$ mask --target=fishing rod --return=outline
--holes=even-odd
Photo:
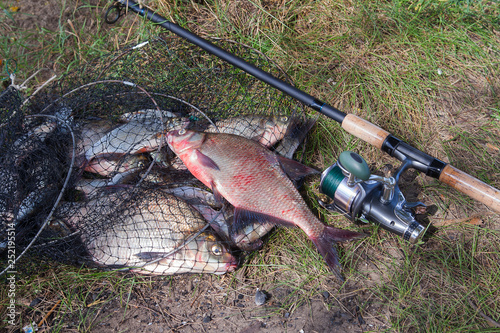
[[[327,209],[339,211],[352,219],[375,223],[413,243],[421,237],[425,228],[415,220],[412,209],[424,205],[420,202],[412,203],[406,201],[398,186],[399,177],[405,170],[412,168],[440,181],[484,204],[495,211],[500,213],[500,191],[493,187],[454,167],[415,148],[376,125],[353,114],[347,114],[326,103],[287,83],[181,27],[132,0],[116,0],[116,3],[107,10],[105,17],[107,23],[115,23],[122,15],[125,9],[144,17],[251,75],[301,102],[311,108],[338,122],[344,130],[362,140],[369,143],[401,161],[402,165],[396,171],[393,177],[372,176],[365,160],[355,152],[343,152],[336,163],[322,172],[320,190],[333,199],[333,203],[328,205],[320,202]]]

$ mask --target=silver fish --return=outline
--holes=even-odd
[[[85,157],[88,162],[95,158],[101,156],[135,154],[152,151],[158,149],[162,144],[165,132],[170,130],[184,128],[189,123],[186,119],[180,118],[174,118],[163,124],[154,120],[147,119],[143,121],[131,121],[112,130],[103,136],[85,151]]]
[[[159,122],[164,122],[170,118],[176,118],[177,115],[167,110],[149,109],[145,109],[137,111],[122,114],[118,119],[123,122],[138,121],[143,121],[147,119],[150,120],[156,120]]]
[[[295,120],[292,117],[283,115],[279,116],[245,115],[247,116],[241,116],[233,117],[217,121],[215,125],[211,125],[203,132],[212,133],[222,133],[238,135],[258,142],[267,147],[273,146],[276,142],[280,141],[284,137],[288,127]]]
[[[85,200],[91,200],[100,195],[100,191],[107,187],[111,187],[122,184],[129,184],[129,180],[137,180],[136,174],[138,173],[138,169],[132,169],[127,171],[115,174],[110,178],[100,179],[102,178],[96,179],[81,178],[74,184],[74,190],[83,193]]]
[[[111,121],[102,119],[93,119],[81,123],[77,125],[76,130],[77,135],[76,146],[76,156],[83,154],[90,149],[91,149],[94,144],[99,141],[104,134],[105,133],[113,129],[113,124]]]
[[[275,227],[275,224],[271,222],[262,223],[261,221],[250,222],[240,230],[232,232],[229,229],[233,223],[234,215],[234,208],[228,204],[221,212],[223,205],[217,201],[214,195],[210,192],[199,188],[187,186],[181,186],[173,188],[162,188],[162,190],[186,201],[201,213],[207,221],[209,221],[214,230],[223,238],[232,242],[237,247],[243,250],[248,251],[256,250],[262,247],[263,243],[260,239]]]
[[[73,228],[80,231],[82,240],[93,261],[104,266],[129,268],[133,271],[141,274],[166,275],[185,273],[209,273],[220,274],[233,271],[237,265],[237,260],[214,234],[206,231],[193,238],[194,234],[202,229],[208,223],[193,207],[172,195],[153,189],[140,191],[136,197],[127,191],[106,194],[82,206],[80,202],[72,208],[60,211],[59,216],[71,216],[65,221]]]
[[[138,171],[144,169],[150,162],[147,156],[143,154],[136,154],[134,155],[128,155],[122,156],[116,155],[112,155],[108,157],[101,156],[101,157],[94,158],[85,164],[84,170],[88,172],[95,173],[100,175],[106,177],[120,173],[123,173],[133,171]]]

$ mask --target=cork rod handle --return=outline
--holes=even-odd
[[[475,178],[464,172],[448,164],[441,173],[439,180],[457,190],[486,205],[500,214],[500,191]]]
[[[381,149],[385,139],[390,133],[375,125],[370,122],[352,114],[347,114],[342,123],[342,128],[349,133],[378,148]]]

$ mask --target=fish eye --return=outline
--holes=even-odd
[[[180,135],[184,135],[186,133],[186,129],[184,128],[178,131],[179,136]]]
[[[221,256],[223,251],[222,248],[223,247],[219,244],[214,244],[213,246],[212,244],[211,250],[213,254],[217,256]]]

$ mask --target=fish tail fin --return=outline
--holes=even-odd
[[[338,254],[335,245],[336,242],[340,242],[345,241],[362,238],[366,236],[365,234],[342,229],[335,228],[330,226],[325,226],[323,233],[319,237],[311,239],[317,248],[318,251],[323,257],[329,267],[338,278],[343,282],[344,278],[341,273],[342,268],[340,264]]]

